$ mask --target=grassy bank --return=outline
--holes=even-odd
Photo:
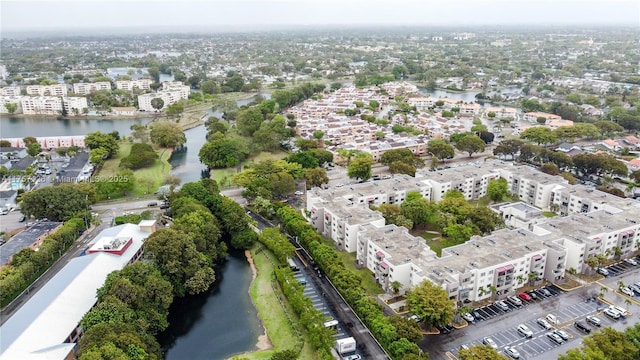
[[[168,161],[172,150],[153,146],[160,158],[150,167],[137,170],[134,171],[135,179],[135,184],[132,193],[136,196],[141,196],[155,192],[162,184],[166,176],[170,174],[171,166]],[[120,170],[119,166],[121,159],[129,155],[131,149],[132,143],[123,141],[119,143],[119,153],[114,157],[106,161],[100,171],[99,176],[104,177],[113,176]]]
[[[269,260],[265,252],[270,255],[267,251],[256,251],[257,247],[253,248],[251,254],[257,272],[256,276],[251,285],[250,290],[250,294],[259,316],[265,327],[273,348],[269,350],[262,350],[244,354],[234,357],[234,359],[264,360],[269,359],[274,352],[289,349],[298,349],[301,340],[289,320],[290,316],[296,321],[295,315],[284,299],[285,298],[276,285],[275,290],[272,286],[274,266]],[[313,350],[306,342],[298,359],[305,360],[310,360],[315,359]],[[284,307],[277,298],[283,299]]]

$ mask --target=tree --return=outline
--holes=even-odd
[[[323,184],[326,184],[330,181],[326,173],[326,170],[322,168],[315,168],[313,169],[308,169],[305,173],[306,185],[308,189],[315,187],[319,187]]]
[[[536,126],[538,127],[532,127],[527,129],[521,133],[520,138],[532,141],[539,145],[544,144],[548,144],[557,142],[557,137],[555,133],[551,129],[544,127]]]
[[[419,193],[415,192],[409,192],[405,201],[400,206],[402,212],[402,216],[412,222],[414,230],[419,224],[425,224],[429,219],[432,213],[432,209],[428,201],[422,197]],[[418,196],[412,198],[409,194],[417,194]]]
[[[184,111],[184,107],[182,104],[178,103],[174,103],[167,106],[165,112],[168,117],[178,117]]]
[[[161,98],[153,98],[150,102],[151,106],[157,111],[161,110],[164,106],[164,100]]]
[[[485,149],[485,142],[479,137],[475,135],[470,135],[464,137],[456,142],[456,148],[461,151],[468,152],[470,158],[475,152],[483,152]]]
[[[487,345],[477,345],[469,347],[468,349],[459,349],[458,354],[461,360],[507,360],[508,358],[503,355],[493,348]]]
[[[419,324],[416,322],[407,318],[400,316],[393,316],[389,318],[391,324],[395,326],[399,338],[404,338],[408,340],[413,343],[416,343],[422,339],[423,335],[420,328]]]
[[[309,151],[300,151],[290,155],[285,160],[289,162],[294,162],[300,164],[303,168],[308,169],[318,168],[318,159]]]
[[[358,156],[353,160],[352,160],[348,166],[347,173],[349,178],[363,180],[368,180],[372,175],[372,167],[374,163],[373,159],[369,156]]]
[[[238,131],[241,135],[248,136],[252,136],[260,127],[264,119],[262,113],[259,109],[254,107],[255,108],[250,108],[239,111],[236,117],[236,124]]]
[[[9,114],[14,114],[18,107],[19,106],[15,103],[5,103],[4,105],[6,109]]]
[[[454,148],[449,144],[443,140],[430,140],[428,143],[428,150],[430,154],[431,154],[440,161],[453,158],[455,154]]]
[[[146,167],[152,166],[159,157],[158,155],[149,144],[136,143],[131,146],[130,154],[124,158],[120,162],[120,167],[130,169],[138,169]]]
[[[40,144],[37,142],[33,143],[31,143],[27,145],[26,146],[27,152],[29,156],[36,156],[42,152],[42,148]]]
[[[102,133],[99,131],[95,132],[89,133],[85,136],[85,143],[90,149],[94,149],[101,148],[105,149],[108,157],[112,157],[118,153],[119,149],[118,138],[117,140],[113,133]]]
[[[502,177],[496,180],[490,179],[487,188],[487,194],[492,201],[500,201],[505,198],[508,194],[508,185],[507,180]]]
[[[265,121],[261,123],[259,129],[253,133],[253,142],[263,150],[268,151],[275,151],[279,149],[283,141],[290,137],[290,132],[286,125],[286,121],[284,117],[279,115],[269,122]]]
[[[441,287],[434,284],[426,280],[419,285],[410,290],[406,296],[408,306],[412,313],[422,318],[425,324],[433,326],[438,325],[444,325],[449,323],[453,320],[454,314],[454,301],[449,299],[448,293]]]
[[[226,137],[220,133],[217,133],[210,137],[209,141],[203,145],[199,152],[199,158],[201,162],[210,168],[225,168],[235,166],[248,157],[250,153],[245,144],[240,140]]]
[[[216,278],[213,275],[213,271],[205,261],[206,257],[198,251],[192,237],[180,231],[170,228],[165,228],[155,232],[148,237],[144,244],[145,251],[151,258],[165,278],[172,284],[175,296],[181,297],[187,294],[196,294],[206,291]]]
[[[27,192],[22,195],[21,210],[23,214],[37,218],[46,218],[52,221],[65,221],[70,219],[75,216],[82,215],[87,211],[89,206],[95,198],[95,195],[90,188],[74,184],[62,184],[58,186],[50,186]]]
[[[630,360],[640,358],[640,349],[637,345],[640,340],[640,325],[636,324],[628,328],[624,331],[618,331],[612,328],[608,327],[583,338],[582,345],[580,348],[571,349],[559,357],[559,360],[598,360],[611,359]]]
[[[186,143],[186,136],[184,132],[180,126],[176,124],[167,122],[158,122],[153,125],[149,135],[152,142],[159,145],[163,147],[168,147],[172,148],[180,146]]]

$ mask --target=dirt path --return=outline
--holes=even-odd
[[[266,329],[262,323],[264,333],[258,337],[258,341],[256,347],[260,350],[265,350],[272,349],[273,347],[267,334]],[[252,273],[252,282],[250,286],[251,287],[253,286],[253,282],[255,282],[258,274],[256,266],[255,266],[253,258],[250,250],[245,250],[245,255],[250,266]],[[255,302],[254,305],[255,308]],[[250,293],[250,288],[249,291]],[[253,303],[253,298],[252,301]]]

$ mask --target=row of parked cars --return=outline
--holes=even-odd
[[[634,267],[638,266],[639,262],[639,257],[631,258],[625,259],[615,264],[613,264],[607,267],[602,267],[597,269],[596,272],[606,277],[614,275],[619,275],[634,268]]]

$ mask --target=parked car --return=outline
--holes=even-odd
[[[562,344],[564,341],[561,337],[554,332],[550,332],[545,335],[557,344]]]
[[[549,330],[550,328],[551,330],[552,326],[549,322],[542,318],[538,318],[537,321],[538,324],[545,329]]]
[[[591,332],[591,328],[585,323],[580,321],[576,321],[574,324],[575,327],[579,330],[587,334]]]
[[[477,310],[473,310],[473,315],[476,320],[484,320],[484,316],[482,316],[482,314]]]
[[[549,323],[554,324],[559,324],[559,321],[557,317],[553,314],[548,314],[546,317],[546,319]]]
[[[509,310],[509,306],[504,301],[500,300],[498,301],[496,301],[495,304],[497,306],[502,310],[504,311],[508,311]]]
[[[504,352],[505,354],[513,359],[518,359],[520,358],[520,354],[519,353],[515,348],[516,347],[505,347]]]
[[[515,296],[511,296],[506,299],[510,302],[510,303],[518,307],[522,306],[523,304],[521,300]]]
[[[563,330],[557,329],[556,330],[552,332],[559,336],[565,341],[569,340],[569,334]]]
[[[295,191],[294,194],[299,196],[305,194],[301,191]]]
[[[421,320],[422,319],[418,316],[414,314],[415,315],[411,315],[408,319],[416,322],[420,322]]]
[[[469,313],[465,313],[463,314],[462,315],[463,319],[464,319],[469,322],[474,322],[475,320],[474,316]]]
[[[26,217],[27,216],[23,215],[19,218],[19,222],[24,222],[26,221]]]
[[[603,268],[598,268],[596,272],[599,274],[604,275],[602,276],[607,276],[609,275],[609,271],[607,269]]]
[[[538,298],[538,296],[534,290],[531,290],[527,292],[533,300],[537,300]]]
[[[638,263],[635,259],[631,258],[623,260],[628,264],[633,266],[637,266],[638,264]]]
[[[352,354],[354,355],[349,355],[345,357],[342,357],[343,360],[360,360],[362,359],[360,355],[358,354]]]
[[[640,294],[640,286],[636,285],[637,284],[633,284],[628,287],[636,294]]]
[[[626,317],[630,315],[630,313],[626,310],[618,306],[611,305],[609,308],[618,312],[622,317]]]
[[[540,295],[544,297],[550,297],[551,295],[551,294],[548,290],[544,288],[541,288],[536,290],[536,292]]]
[[[586,319],[587,322],[595,326],[600,327],[601,325],[601,321],[598,317],[594,316],[587,316]]]
[[[153,207],[158,206],[158,202],[154,201],[150,202],[146,205],[149,207]]]
[[[613,319],[620,319],[621,315],[619,312],[611,308],[608,308],[604,310],[604,314]]]
[[[631,297],[635,296],[634,295],[634,292],[628,287],[624,286],[619,289],[622,293]]]
[[[495,349],[498,349],[498,347],[494,340],[488,337],[484,337],[482,343],[483,341],[483,344],[487,345]]]
[[[381,176],[379,175],[373,175],[372,178],[374,181],[382,179],[381,178]]]
[[[533,331],[530,330],[526,325],[522,324],[520,324],[519,326],[518,324],[517,330],[519,333],[527,338],[532,338],[533,336]]]
[[[523,293],[518,294],[518,297],[523,300],[528,302],[532,301],[532,297],[528,294],[523,292]]]

